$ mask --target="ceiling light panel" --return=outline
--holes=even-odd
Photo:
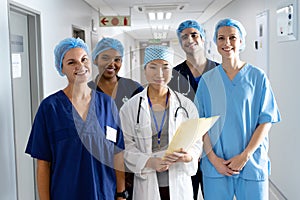
[[[148,14],[149,20],[156,20],[156,14],[153,12],[149,12]]]
[[[163,20],[164,18],[164,13],[162,12],[158,12],[156,13],[157,15],[157,20]]]
[[[172,14],[171,12],[167,12],[165,15],[165,17],[167,20],[171,18]]]

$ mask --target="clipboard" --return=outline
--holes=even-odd
[[[214,116],[212,117],[206,118],[202,118],[190,119],[183,122],[180,125],[177,129],[166,151],[166,153],[172,153],[177,150],[181,148],[182,148],[186,151],[188,151],[190,147],[194,145],[197,141],[201,139],[202,141],[202,137],[207,131],[211,130],[210,129],[215,123],[218,120],[219,116]]]

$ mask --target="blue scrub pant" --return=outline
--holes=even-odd
[[[269,194],[268,179],[261,181],[246,180],[241,178],[234,177],[230,177],[226,176],[227,177],[214,178],[203,176],[204,194],[204,200],[233,200],[234,196],[235,196],[237,200],[269,200]]]

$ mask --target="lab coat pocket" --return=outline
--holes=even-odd
[[[134,138],[136,142],[136,146],[143,152],[146,153],[153,152],[151,151],[152,147],[152,129],[149,123],[145,125],[136,125],[135,128],[135,134]]]

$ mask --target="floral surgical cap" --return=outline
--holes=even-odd
[[[144,68],[150,62],[154,60],[163,60],[167,61],[171,66],[173,63],[174,51],[170,47],[159,45],[150,45],[152,46],[148,46],[145,50],[144,63]]]
[[[194,28],[198,30],[202,39],[205,40],[205,32],[203,28],[197,21],[193,20],[187,20],[183,22],[179,25],[179,26],[177,30],[176,30],[178,38],[181,44],[181,39],[180,35],[183,30],[189,28]]]
[[[62,62],[65,55],[70,49],[75,48],[82,48],[88,54],[89,54],[89,50],[87,45],[82,39],[78,38],[67,38],[63,40],[58,44],[57,44],[54,50],[55,60],[55,67],[61,76],[65,76],[64,75],[62,72]]]
[[[214,37],[214,42],[217,43],[218,31],[221,27],[228,26],[236,28],[238,30],[240,37],[242,41],[241,47],[240,48],[240,52],[242,52],[245,48],[245,38],[246,34],[247,34],[245,29],[243,25],[238,21],[233,19],[227,18],[228,19],[223,19],[218,22],[215,28]]]
[[[122,44],[119,40],[111,38],[105,37],[97,43],[95,48],[94,49],[92,53],[92,60],[94,63],[98,55],[104,51],[111,49],[113,49],[119,52],[120,56],[123,57],[124,53],[124,48]]]

